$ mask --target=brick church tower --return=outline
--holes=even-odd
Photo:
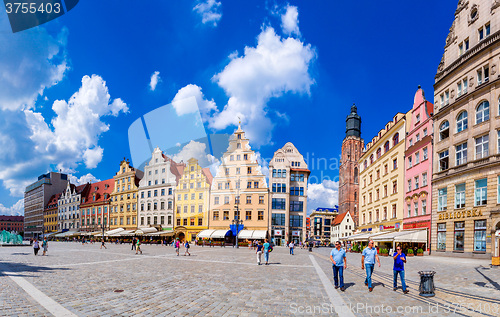
[[[351,112],[346,119],[346,136],[343,141],[341,155],[341,165],[339,169],[339,214],[350,211],[357,225],[358,221],[359,193],[359,172],[358,161],[362,154],[364,145],[364,141],[361,137],[361,118],[357,113],[357,108],[354,104],[351,108]]]

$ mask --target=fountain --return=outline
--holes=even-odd
[[[0,245],[21,245],[23,244],[23,240],[21,236],[20,235],[13,232],[9,232],[5,230],[3,230],[0,234]]]

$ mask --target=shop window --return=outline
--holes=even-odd
[[[446,223],[438,223],[437,232],[437,249],[443,251],[447,250],[446,249]]]
[[[454,250],[457,251],[464,251],[465,222],[461,221],[463,222],[456,222],[454,223],[455,227],[454,236]]]

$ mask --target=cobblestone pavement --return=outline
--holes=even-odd
[[[370,294],[363,283],[364,273],[360,268],[360,254],[348,254],[348,268],[344,275],[348,287],[344,293],[331,289],[331,285],[325,285],[312,263],[317,262],[332,284],[331,264],[328,259],[330,249],[318,248],[311,253],[298,249],[295,256],[289,255],[287,249],[277,247],[271,254],[271,266],[256,266],[255,251],[246,249],[195,247],[191,248],[192,256],[176,256],[173,247],[143,245],[143,255],[135,255],[128,245],[107,245],[109,249],[99,249],[100,245],[51,242],[48,256],[35,256],[29,247],[0,247],[0,316],[51,316],[50,312],[43,301],[37,301],[15,282],[15,278],[21,278],[56,302],[62,309],[79,316],[242,316],[336,315],[334,308],[338,308],[342,300],[353,309],[346,313],[357,316],[402,316],[396,310],[398,305],[423,310],[403,313],[409,316],[426,314],[437,303],[438,312],[432,311],[431,315],[479,315],[451,304],[488,304],[490,309],[488,316],[497,316],[500,302],[500,270],[489,267],[487,261],[479,260],[426,257],[410,258],[407,267],[407,279],[410,289],[410,295],[392,291],[392,262],[390,258],[382,258],[382,267],[375,270],[375,290]],[[436,298],[423,298],[418,295],[418,270],[422,269],[436,270]],[[371,310],[356,305],[374,305]]]
[[[356,253],[347,253],[348,266],[344,274],[345,283],[348,287],[341,295],[345,302],[353,307],[357,316],[401,316],[396,309],[406,310],[404,315],[409,316],[427,315],[432,316],[500,316],[500,268],[490,267],[491,260],[464,259],[434,256],[414,257],[408,258],[405,268],[407,286],[410,292],[406,295],[402,293],[401,285],[399,282],[397,292],[393,291],[393,279],[392,275],[393,261],[392,257],[381,257],[381,268],[376,265],[373,275],[374,290],[370,293],[364,283],[366,275],[361,268],[361,255]],[[419,297],[419,284],[420,280],[419,271],[435,271],[434,282],[436,288],[435,297]],[[323,270],[327,272],[332,284],[333,278],[329,256],[330,248],[315,248],[313,253],[317,258]]]

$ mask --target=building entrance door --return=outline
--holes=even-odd
[[[492,265],[500,266],[500,221],[499,221],[496,226],[494,236],[494,241],[492,247],[493,247],[492,258]]]

